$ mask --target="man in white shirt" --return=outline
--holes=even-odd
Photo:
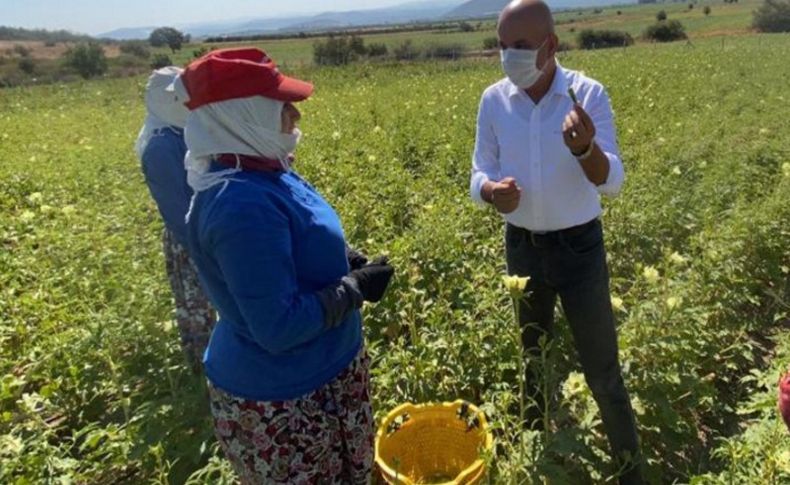
[[[643,483],[638,463],[640,455],[634,414],[620,370],[616,331],[609,290],[609,278],[601,224],[600,194],[615,196],[620,191],[624,178],[609,99],[601,84],[577,72],[565,69],[554,60],[559,43],[549,6],[539,0],[515,0],[501,13],[498,29],[505,79],[489,87],[483,94],[479,112],[470,194],[477,203],[493,205],[506,219],[506,253],[509,273],[530,277],[525,300],[520,309],[523,347],[527,355],[539,355],[539,337],[552,334],[555,302],[558,296],[570,325],[585,377],[601,410],[603,423],[615,457],[624,467],[620,483]],[[538,417],[544,398],[540,393],[535,369],[529,368],[527,378],[529,393],[539,403],[530,414],[529,426]]]

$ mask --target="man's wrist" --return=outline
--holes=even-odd
[[[593,138],[585,150],[579,153],[571,151],[572,155],[579,161],[583,161],[590,157],[594,150],[596,144]]]
[[[493,204],[493,188],[494,184],[489,179],[482,184],[480,191],[480,195],[482,200],[487,203]]]

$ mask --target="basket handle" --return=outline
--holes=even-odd
[[[382,423],[381,429],[388,430],[395,420],[405,415],[414,416],[418,409],[414,404],[410,403],[405,403],[392,410]]]

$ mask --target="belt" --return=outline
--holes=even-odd
[[[600,222],[599,219],[596,218],[586,223],[561,230],[543,232],[537,231],[531,231],[527,229],[511,225],[512,229],[524,232],[534,247],[543,247],[548,245],[557,243],[564,238],[572,238],[584,233]]]

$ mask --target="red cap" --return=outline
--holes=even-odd
[[[285,76],[281,73],[272,59],[262,50],[255,48],[231,48],[212,51],[189,64],[180,77],[189,95],[189,100],[186,104],[190,111],[207,104],[233,99],[260,96],[286,102],[303,101],[313,93],[314,88],[312,84]]]

